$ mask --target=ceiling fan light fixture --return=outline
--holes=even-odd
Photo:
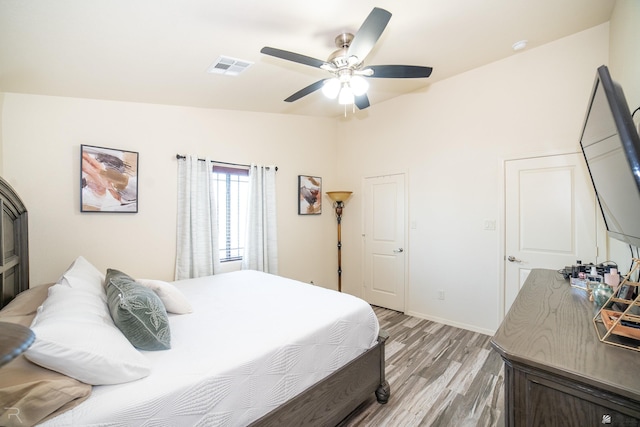
[[[323,94],[327,97],[331,99],[335,99],[338,95],[340,91],[341,87],[340,81],[336,78],[331,78],[333,79],[326,80],[323,85],[322,90]]]
[[[356,75],[351,78],[350,85],[352,91],[355,96],[360,96],[365,94],[369,88],[369,84],[365,78]]]
[[[346,105],[353,104],[355,101],[354,95],[351,89],[347,84],[343,84],[342,89],[341,89],[339,94],[338,101],[340,105]]]

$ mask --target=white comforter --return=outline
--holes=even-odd
[[[94,386],[91,397],[79,406],[41,425],[46,426],[243,426],[259,418],[353,359],[375,344],[379,330],[377,318],[369,305],[358,298],[284,278],[254,271],[241,271],[208,277],[174,282],[192,304],[195,312],[184,315],[170,315],[172,350],[142,353],[152,362],[152,375],[138,381],[112,386]]]

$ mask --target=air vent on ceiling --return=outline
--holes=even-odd
[[[220,56],[211,64],[207,70],[209,73],[230,75],[232,76],[236,76],[244,71],[253,64],[253,62],[234,58],[225,56]]]

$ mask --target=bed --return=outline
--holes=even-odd
[[[170,283],[132,278],[117,270],[100,272],[82,257],[78,257],[56,283],[29,288],[28,261],[27,212],[20,199],[7,183],[0,179],[3,219],[2,306],[0,320],[31,326],[37,313],[33,328],[37,340],[26,352],[0,369],[0,405],[13,408],[0,416],[0,425],[26,425],[30,423],[46,426],[97,425],[259,425],[336,425],[374,392],[380,403],[386,403],[391,393],[385,378],[384,348],[387,335],[378,329],[377,319],[370,306],[360,299],[311,285],[255,271],[243,271]],[[61,356],[61,369],[56,364],[56,358],[42,349],[49,336],[43,320],[71,311],[63,308],[79,297],[74,306],[91,307],[101,310],[124,293],[109,293],[110,284],[118,283],[128,276],[137,288],[140,282],[157,295],[164,306],[170,350],[135,350],[130,359],[123,357],[77,374],[78,365]],[[39,399],[52,407],[46,410],[33,399],[22,399],[25,410],[8,405],[11,394],[5,389],[16,378],[36,378],[29,382],[53,391],[57,399]],[[120,379],[124,359],[129,364]],[[110,344],[107,353],[119,347],[106,340]],[[80,336],[84,326],[73,328]]]

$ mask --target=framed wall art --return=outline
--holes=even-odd
[[[298,215],[314,215],[321,214],[322,210],[322,177],[317,177],[305,175],[298,175]]]
[[[121,212],[136,213],[138,209],[138,153],[129,151],[85,145],[81,145],[81,187],[80,196],[81,212]]]

